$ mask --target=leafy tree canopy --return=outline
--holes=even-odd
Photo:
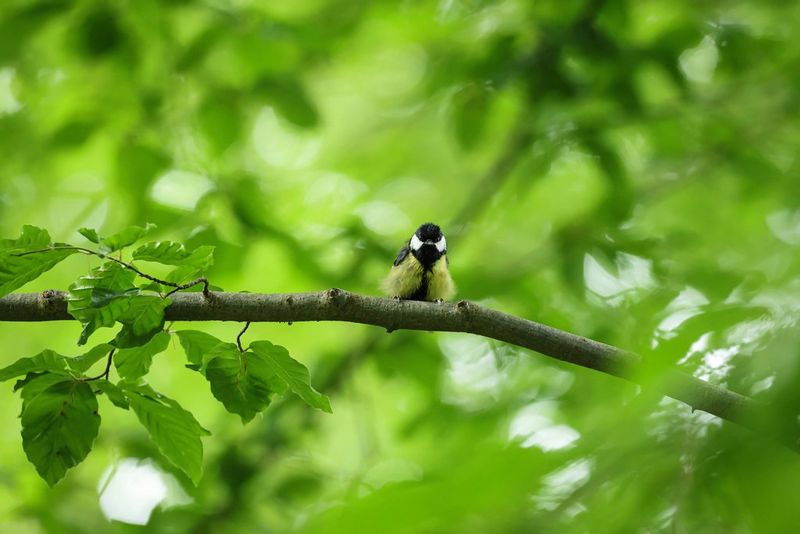
[[[800,456],[775,442],[653,393],[674,367],[758,399],[775,415],[764,427],[790,434],[785,422],[799,420],[800,192],[798,181],[800,46],[791,29],[800,25],[800,11],[779,1],[460,0],[433,2],[335,1],[245,2],[5,0],[0,12],[0,237],[0,293],[68,289],[71,322],[2,323],[0,479],[0,526],[50,531],[124,531],[135,521],[160,531],[455,532],[576,531],[795,532],[799,527],[794,501],[800,489]],[[401,244],[425,220],[442,225],[459,297],[637,352],[649,362],[642,387],[471,335],[394,331],[339,323],[252,324],[237,345],[241,323],[166,323],[170,292],[223,288],[228,291],[283,292],[339,288],[374,295]],[[145,475],[158,482],[159,507],[136,515],[138,500],[120,491]],[[95,380],[113,350],[109,377]]]

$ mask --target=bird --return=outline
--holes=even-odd
[[[447,242],[438,225],[428,222],[421,225],[399,251],[388,276],[383,280],[382,289],[387,295],[398,300],[443,301],[452,297],[455,293],[455,286],[448,269]]]

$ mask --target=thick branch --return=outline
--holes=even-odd
[[[357,295],[343,290],[333,289],[323,292],[282,294],[227,293],[211,292],[206,297],[201,293],[177,293],[171,297],[172,303],[166,310],[166,320],[172,321],[300,322],[305,321],[341,321],[379,326],[391,331],[401,329],[471,333],[506,342],[570,363],[634,381],[643,365],[640,357],[612,346],[465,301],[456,304],[403,301]],[[664,393],[695,408],[757,430],[766,430],[756,415],[759,406],[752,399],[679,372],[674,372]],[[65,292],[46,291],[42,293],[8,295],[0,299],[0,321],[38,321],[73,320],[67,312]],[[797,444],[793,439],[790,446],[797,449]]]

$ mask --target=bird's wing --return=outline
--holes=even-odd
[[[407,244],[402,248],[400,249],[396,258],[393,263],[393,266],[398,266],[406,257],[410,251],[409,245]]]

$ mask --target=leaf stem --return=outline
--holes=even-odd
[[[99,375],[92,377],[81,379],[86,382],[102,379],[108,379],[112,362],[113,356],[116,350],[117,349],[112,349],[109,353],[107,357],[106,366],[104,372]]]
[[[241,338],[245,332],[246,332],[249,327],[251,323],[250,321],[247,321],[244,327],[237,336],[236,341],[238,348],[240,352],[244,352],[244,350],[241,343]]]

